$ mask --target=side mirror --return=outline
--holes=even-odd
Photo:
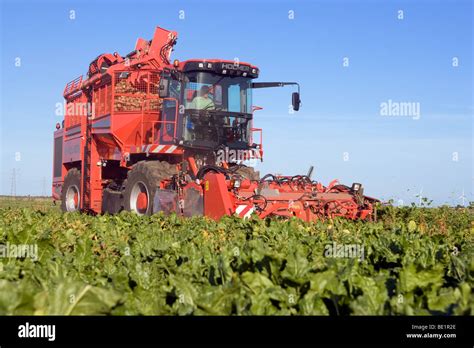
[[[162,75],[160,79],[159,86],[159,97],[161,98],[165,98],[169,96],[169,76],[163,75]]]
[[[292,95],[292,106],[294,111],[298,111],[300,107],[301,102],[299,93],[297,92],[293,92]]]

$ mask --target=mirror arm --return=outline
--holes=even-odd
[[[300,87],[299,83],[295,82],[253,82],[251,85],[252,89],[259,88],[281,87],[283,87],[289,85],[295,85],[297,86],[298,100],[299,101],[297,110],[299,110],[299,106],[301,103],[300,95],[301,97]]]
[[[300,93],[300,87],[299,83],[295,82],[256,82],[252,83],[252,88],[262,88],[279,87],[283,87],[289,85],[296,85],[298,90],[298,93]]]

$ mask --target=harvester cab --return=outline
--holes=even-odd
[[[253,118],[252,91],[257,88],[278,87],[289,85],[298,85],[298,92],[293,93],[292,98],[293,110],[299,110],[300,104],[299,84],[290,82],[256,83],[252,81],[258,77],[259,69],[252,64],[213,59],[211,60],[190,60],[183,62],[174,61],[175,69],[163,71],[160,81],[159,92],[160,97],[165,99],[163,106],[164,120],[171,121],[178,116],[176,142],[182,147],[199,152],[226,150],[237,151],[254,151],[261,152],[261,144],[253,143],[252,133],[259,130],[254,129],[252,125]]]

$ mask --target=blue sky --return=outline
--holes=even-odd
[[[239,59],[259,66],[261,73],[259,81],[298,81],[301,85],[302,109],[293,115],[288,112],[292,88],[261,89],[254,92],[254,104],[265,108],[255,113],[255,125],[264,129],[264,162],[258,166],[259,171],[287,174],[305,173],[310,165],[315,165],[314,178],[326,184],[335,177],[344,183],[363,182],[367,194],[384,199],[402,199],[405,204],[416,200],[419,192],[438,203],[459,204],[463,189],[467,200],[473,200],[472,134],[473,116],[473,72],[472,68],[473,10],[471,1],[243,1],[236,2],[210,1],[11,1],[1,0],[1,42],[0,194],[10,194],[13,168],[17,171],[17,194],[41,194],[50,191],[53,130],[60,118],[55,115],[55,104],[62,101],[62,91],[67,82],[86,72],[89,62],[101,53],[116,51],[124,55],[131,51],[138,37],[151,38],[155,25],[178,31],[179,39],[172,56],[178,59],[205,58]],[[419,103],[420,117],[381,115],[380,104],[389,101]],[[16,58],[21,58],[21,66],[15,66]],[[75,19],[70,19],[71,10],[75,12]],[[348,66],[344,66],[344,58],[348,58]],[[458,64],[453,66],[454,56]]]

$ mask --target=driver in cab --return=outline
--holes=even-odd
[[[204,110],[214,110],[215,108],[214,102],[212,100],[209,95],[210,90],[209,86],[202,86],[199,92],[199,95],[197,96],[193,99],[189,108],[193,109]]]

